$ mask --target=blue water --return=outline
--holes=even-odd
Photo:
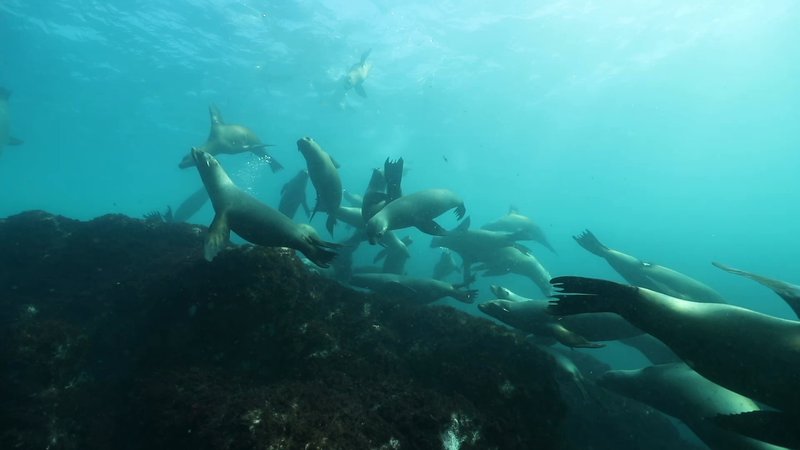
[[[783,317],[794,317],[780,299],[764,288],[711,267],[712,259],[800,284],[798,191],[800,187],[800,7],[794,1],[549,1],[527,2],[342,0],[279,2],[196,0],[167,2],[151,0],[123,1],[5,0],[0,4],[0,85],[11,90],[12,134],[26,141],[21,147],[6,147],[0,159],[0,217],[35,208],[86,220],[109,212],[135,216],[179,202],[201,185],[196,170],[176,168],[190,147],[204,143],[208,132],[208,104],[216,102],[228,122],[245,124],[257,132],[287,169],[275,175],[251,154],[219,157],[236,181],[269,204],[277,205],[279,188],[305,164],[294,143],[301,136],[312,136],[340,162],[344,188],[362,193],[372,169],[388,157],[403,157],[410,169],[403,181],[405,193],[431,187],[448,187],[463,196],[474,225],[502,216],[511,203],[541,224],[560,254],[554,255],[533,244],[536,254],[552,273],[619,278],[603,261],[580,248],[570,237],[589,227],[608,246],[681,271],[709,283],[734,303]],[[328,95],[348,68],[370,47],[373,70],[364,84],[367,100],[350,93],[342,104]],[[428,246],[429,238],[415,231],[409,274],[428,275],[439,253]],[[482,299],[490,297],[488,282],[510,285],[523,295],[540,295],[528,281],[511,277],[478,281]],[[208,205],[191,221],[209,224],[213,213]],[[375,249],[364,247],[362,257],[369,260]],[[456,223],[449,214],[441,222],[448,227]],[[323,231],[324,215],[312,223]],[[348,235],[342,226],[335,238]]]

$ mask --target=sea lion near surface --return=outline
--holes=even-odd
[[[703,302],[726,303],[723,297],[714,289],[703,283],[677,271],[660,265],[642,261],[637,258],[607,247],[600,242],[588,229],[581,234],[573,237],[579,245],[591,253],[601,257],[630,284],[686,300],[691,300]]]
[[[758,404],[749,398],[711,382],[690,368],[684,362],[652,366],[634,370],[614,370],[606,372],[595,382],[600,386],[624,396],[644,403],[683,422],[704,442],[712,449],[774,449],[783,448],[752,439],[730,431],[726,431],[715,425],[711,419],[720,414],[736,414],[761,410]]]
[[[235,154],[247,152],[251,152],[268,163],[272,171],[276,172],[283,169],[282,165],[264,149],[271,144],[264,144],[252,130],[242,125],[225,123],[218,108],[212,104],[209,108],[211,127],[206,143],[197,148],[214,156],[220,154]],[[179,169],[188,168],[195,164],[190,151],[179,164]]]
[[[23,141],[10,135],[10,115],[8,102],[11,94],[10,91],[0,86],[0,154],[2,154],[3,148],[7,145],[21,145]]]
[[[464,289],[459,286],[437,280],[384,273],[364,273],[353,275],[350,281],[352,285],[391,295],[396,295],[406,299],[410,302],[418,304],[428,304],[445,297],[451,297],[463,303],[472,303],[478,292],[474,290]]]
[[[289,218],[293,219],[299,207],[302,206],[305,212],[307,217],[310,216],[311,212],[307,202],[306,190],[309,177],[307,170],[300,170],[293,178],[283,185],[280,192],[281,196],[278,210],[283,213]]]
[[[800,318],[800,286],[789,283],[731,267],[718,262],[712,262],[712,265],[727,272],[753,280],[770,289],[774,292],[786,302],[798,318]]]
[[[194,148],[192,154],[196,166],[213,205],[216,214],[209,228],[204,247],[205,258],[210,262],[228,242],[231,230],[244,239],[254,244],[271,247],[288,247],[298,250],[319,267],[327,267],[336,254],[333,249],[338,248],[337,244],[322,241],[313,228],[308,225],[295,223],[282,213],[259,201],[236,186],[216,159],[210,153]]]
[[[352,88],[357,94],[363,98],[368,97],[362,85],[369,75],[372,65],[367,59],[371,52],[371,48],[362,54],[359,62],[352,65],[342,79],[342,83],[345,95]]]
[[[516,208],[512,206],[509,210],[508,214],[480,227],[485,230],[513,233],[517,233],[525,236],[522,240],[532,240],[541,244],[553,253],[557,253],[539,225],[529,218],[519,213]]]
[[[342,185],[338,170],[339,165],[316,141],[309,137],[304,137],[297,141],[297,148],[306,160],[309,177],[317,193],[317,200],[311,215],[312,219],[316,213],[321,211],[328,213],[326,228],[332,236],[337,219],[337,213],[341,205],[342,195]]]
[[[693,369],[712,382],[778,410],[780,416],[800,417],[800,322],[777,318],[732,305],[717,303],[702,303],[683,300],[644,288],[625,285],[605,280],[577,277],[558,277],[551,280],[558,293],[548,310],[554,314],[564,316],[593,312],[616,312],[636,327],[660,340]]]
[[[369,242],[374,245],[387,230],[393,230],[411,227],[415,227],[424,233],[434,235],[443,235],[448,232],[433,220],[448,210],[453,210],[459,220],[463,219],[466,212],[463,200],[452,191],[445,189],[427,189],[403,196],[389,203],[368,220],[366,230]]]

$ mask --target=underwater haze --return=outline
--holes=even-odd
[[[713,286],[733,303],[782,317],[794,318],[784,303],[765,288],[711,267],[712,259],[794,283],[800,282],[800,217],[797,196],[800,185],[800,6],[794,1],[445,1],[331,0],[282,2],[206,0],[173,1],[5,0],[0,4],[0,85],[10,90],[11,133],[25,144],[5,147],[0,158],[0,217],[36,208],[84,220],[112,212],[138,217],[152,210],[175,206],[201,185],[196,169],[178,169],[179,160],[209,135],[208,105],[217,104],[227,122],[252,127],[286,169],[276,173],[252,154],[221,155],[219,159],[237,183],[270,205],[277,205],[281,186],[306,165],[294,142],[309,135],[339,162],[344,188],[361,194],[373,168],[382,166],[385,159],[403,157],[409,170],[403,180],[404,193],[435,187],[450,188],[463,198],[475,226],[504,215],[511,204],[542,226],[559,254],[532,247],[552,275],[573,274],[620,279],[603,261],[580,248],[571,237],[588,228],[609,246],[684,272]],[[342,75],[370,48],[371,72],[363,85],[368,97],[336,94]],[[408,273],[427,276],[439,253],[419,231],[403,230],[415,239]],[[489,282],[513,285],[524,296],[541,297],[529,282],[479,279],[483,299]],[[208,226],[214,213],[209,204],[190,220]],[[323,214],[311,223],[327,238]],[[349,233],[339,224],[334,239],[344,239]],[[450,213],[441,222],[448,229],[456,224]]]

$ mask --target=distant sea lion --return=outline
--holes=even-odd
[[[368,274],[354,274],[350,282],[355,286],[367,288],[374,291],[392,295],[396,295],[407,299],[411,302],[421,304],[427,304],[448,296],[464,303],[472,303],[477,294],[476,290],[463,290],[459,286],[437,280],[425,278],[410,277],[401,275],[381,273],[372,273]]]
[[[616,370],[608,371],[597,380],[598,385],[622,395],[644,403],[684,422],[704,442],[712,449],[777,449],[781,448],[734,433],[720,429],[710,419],[720,414],[736,414],[760,410],[759,406],[752,400],[714,383],[703,377],[683,363],[675,363],[647,367],[635,370]]]
[[[521,235],[520,240],[533,240],[543,245],[554,253],[556,253],[540,226],[529,218],[521,214],[512,206],[509,210],[508,214],[482,226],[481,228],[486,230],[513,233],[518,233]]]
[[[216,214],[210,226],[204,249],[205,258],[210,261],[222,250],[229,240],[231,230],[247,241],[254,244],[271,247],[287,247],[299,250],[310,260],[321,267],[327,267],[336,254],[331,249],[338,248],[337,244],[322,241],[317,235],[313,228],[307,225],[298,225],[282,213],[262,203],[236,186],[216,159],[208,153],[194,148],[192,154],[199,173],[207,190]]]
[[[302,206],[307,216],[310,216],[311,212],[307,203],[306,190],[309,176],[307,170],[300,170],[291,180],[284,184],[280,192],[281,196],[278,210],[288,217],[293,219],[298,208]]]
[[[317,194],[317,201],[311,215],[312,219],[317,212],[322,211],[328,213],[328,218],[326,222],[326,228],[332,236],[333,230],[337,220],[336,216],[342,200],[342,185],[338,170],[339,165],[329,154],[325,152],[319,144],[310,137],[305,137],[297,140],[297,147],[307,162],[308,173]]]
[[[351,89],[352,89],[361,97],[366,98],[367,95],[363,87],[363,83],[367,78],[372,67],[372,64],[366,60],[371,52],[371,48],[362,54],[359,62],[351,66],[347,73],[343,79],[343,87],[345,93]]]
[[[800,322],[777,318],[736,306],[716,303],[700,303],[683,300],[643,288],[619,284],[610,281],[578,277],[558,277],[551,281],[559,293],[551,304],[550,311],[558,315],[570,315],[591,312],[615,312],[635,326],[659,339],[702,376],[726,388],[778,410],[776,417],[800,417]],[[764,438],[770,442],[780,445],[784,444]],[[800,431],[795,435],[800,443]]]
[[[466,211],[463,201],[452,191],[445,189],[428,189],[401,197],[389,203],[372,217],[367,223],[366,230],[369,242],[373,244],[377,242],[387,230],[393,230],[411,227],[415,227],[425,233],[433,235],[443,235],[448,232],[433,220],[446,211],[453,209],[459,220],[462,219]]]
[[[687,300],[702,302],[725,303],[724,298],[712,288],[701,282],[681,273],[663,266],[642,261],[634,257],[609,248],[603,244],[587,229],[584,233],[573,237],[583,248],[592,253],[605,259],[611,267],[621,275],[630,284],[663,293],[667,295]]]
[[[798,318],[800,318],[800,286],[789,283],[738,269],[716,262],[712,262],[713,265],[727,272],[751,279],[772,290],[786,302]]]
[[[264,144],[253,131],[243,125],[225,124],[218,108],[212,104],[209,108],[211,123],[210,132],[206,143],[199,147],[198,150],[204,151],[213,156],[220,154],[234,154],[246,152],[251,152],[266,161],[275,173],[284,167],[264,149],[270,144]],[[179,168],[187,168],[195,164],[191,152],[179,163]]]
[[[23,143],[23,141],[10,135],[10,115],[8,103],[11,93],[10,91],[4,88],[0,87],[0,155],[3,149],[6,145],[19,145]]]

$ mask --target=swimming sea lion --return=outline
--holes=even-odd
[[[509,273],[515,273],[528,278],[536,284],[545,296],[551,295],[550,275],[546,268],[542,265],[534,255],[514,247],[507,246],[495,249],[482,257],[483,263],[476,267],[476,271],[482,271],[484,276],[496,276],[505,275]]]
[[[519,240],[533,240],[543,245],[555,254],[556,252],[552,246],[539,225],[529,218],[521,214],[512,206],[509,210],[508,214],[481,227],[486,230],[515,233],[526,236]]]
[[[453,209],[460,221],[466,212],[463,201],[452,191],[445,189],[428,189],[403,196],[389,203],[367,221],[366,230],[369,242],[374,245],[387,230],[393,230],[411,227],[415,227],[425,233],[433,235],[443,235],[448,232],[433,220],[446,211]]]
[[[378,253],[373,259],[373,263],[383,260],[382,272],[401,275],[405,275],[405,264],[410,257],[410,253],[407,247],[413,243],[413,241],[408,235],[400,240],[400,245],[392,247],[387,246]]]
[[[298,208],[302,205],[307,217],[310,216],[310,210],[307,204],[306,189],[309,176],[307,170],[300,170],[296,176],[284,184],[280,192],[281,196],[278,210],[288,217],[293,219]]]
[[[800,318],[800,286],[789,283],[738,269],[716,262],[712,262],[713,265],[727,272],[751,279],[774,291],[779,296],[786,301],[797,317]]]
[[[635,370],[616,370],[608,371],[597,380],[598,385],[624,396],[644,403],[664,413],[682,421],[704,442],[712,449],[776,449],[781,448],[745,437],[739,434],[719,429],[710,419],[720,414],[735,414],[760,410],[759,406],[752,400],[714,383],[706,379],[683,363],[674,363],[647,367]]]
[[[459,269],[449,249],[443,249],[439,259],[435,265],[433,271],[433,279],[442,280],[452,273],[458,271]]]
[[[605,345],[591,342],[582,336],[568,329],[561,324],[552,316],[547,314],[548,302],[544,300],[533,300],[521,302],[499,299],[494,299],[479,304],[478,307],[480,311],[516,329],[533,334],[538,338],[545,339],[550,339],[549,344],[554,340],[568,347],[583,348],[601,348]]]
[[[605,246],[587,229],[584,233],[573,237],[583,248],[592,253],[605,259],[611,267],[621,275],[630,284],[663,293],[667,295],[687,300],[720,303],[725,303],[723,297],[712,288],[701,282],[681,273],[663,266],[642,261],[636,258]]]
[[[367,188],[362,199],[362,215],[365,222],[371,218],[388,203],[402,196],[401,182],[403,173],[403,158],[393,161],[387,158],[384,164],[384,170],[374,169]]]
[[[580,370],[571,358],[559,349],[541,345],[537,345],[538,348],[551,356],[554,361],[556,369],[556,378],[571,381],[580,392],[584,402],[588,401],[590,397],[586,387],[587,381]]]
[[[345,93],[351,89],[352,89],[361,97],[366,98],[367,96],[363,87],[363,83],[369,75],[372,65],[367,59],[371,52],[371,48],[362,54],[359,62],[351,66],[347,73],[343,79],[343,87]]]
[[[419,304],[427,304],[448,296],[464,303],[473,303],[478,291],[472,290],[463,290],[459,286],[437,280],[384,273],[365,273],[363,274],[354,274],[349,282],[355,286],[367,288],[374,291],[392,295],[397,295],[411,302]]]
[[[197,149],[208,153],[213,156],[220,154],[234,154],[246,152],[251,152],[268,163],[273,173],[280,170],[284,167],[264,149],[270,144],[264,144],[253,131],[243,125],[225,124],[217,107],[212,104],[209,108],[211,127],[207,142]],[[195,164],[191,152],[179,163],[179,168],[186,168]]]
[[[490,289],[495,296],[500,299],[508,300],[514,302],[519,302],[530,301],[534,299],[532,299],[521,296],[506,288],[501,286],[492,284],[490,285]]]
[[[10,136],[10,116],[8,103],[11,93],[10,91],[4,88],[0,87],[0,155],[3,149],[6,145],[19,145],[23,143],[21,140]]]
[[[262,203],[236,186],[216,159],[208,153],[198,149],[193,149],[192,154],[199,173],[210,198],[216,214],[209,228],[204,250],[205,258],[210,262],[228,242],[231,230],[244,239],[254,244],[271,247],[287,247],[299,250],[310,260],[321,267],[327,267],[336,254],[330,249],[336,249],[338,245],[320,240],[312,227],[304,224],[300,225],[295,223],[284,214]]]
[[[551,303],[550,312],[557,315],[571,315],[592,312],[613,312],[619,314],[633,325],[659,339],[702,376],[726,388],[790,415],[800,417],[800,322],[777,318],[739,307],[720,303],[701,303],[683,300],[643,288],[624,285],[605,280],[577,277],[557,277],[551,282],[559,293]]]
[[[482,229],[469,229],[471,217],[467,217],[454,229],[442,236],[436,236],[431,241],[430,247],[446,247],[461,255],[464,260],[472,262],[484,260],[498,248],[515,246],[517,240],[523,238],[524,231],[519,230],[513,233],[493,231]],[[547,286],[549,287],[549,277]]]
[[[309,137],[305,137],[297,140],[297,147],[307,162],[308,173],[317,194],[317,201],[311,215],[312,219],[317,212],[322,211],[328,213],[328,218],[326,222],[326,228],[332,236],[333,230],[337,220],[336,215],[341,204],[342,194],[342,185],[338,170],[339,164],[327,153],[321,147],[316,141]]]

